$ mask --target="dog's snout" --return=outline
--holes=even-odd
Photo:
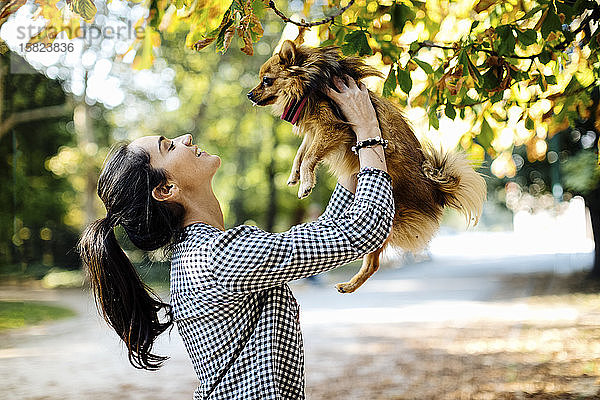
[[[254,95],[252,91],[248,92],[247,95],[248,99],[253,100]]]

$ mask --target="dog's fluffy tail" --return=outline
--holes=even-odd
[[[425,176],[435,184],[442,195],[444,204],[461,212],[465,215],[468,224],[476,225],[481,215],[483,204],[486,199],[486,183],[481,174],[477,173],[463,152],[443,152],[434,148],[430,144],[422,146],[425,159],[422,168]]]

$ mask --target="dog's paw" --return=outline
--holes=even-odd
[[[287,183],[288,186],[293,186],[297,184],[300,176],[299,171],[292,171],[292,172],[289,177]]]
[[[310,194],[312,190],[312,186],[305,184],[301,184],[298,193],[298,198],[301,199],[305,198],[306,197]]]
[[[355,285],[351,284],[348,282],[344,283],[340,283],[336,285],[336,288],[339,293],[350,293],[354,292],[357,288]]]

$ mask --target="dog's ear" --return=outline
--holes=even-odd
[[[296,47],[293,42],[289,40],[285,40],[283,43],[279,52],[279,56],[283,64],[287,66],[293,65],[295,61],[296,57]]]

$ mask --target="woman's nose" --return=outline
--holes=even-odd
[[[193,136],[190,134],[186,134],[179,137],[179,138],[182,144],[188,146],[192,145],[193,140]]]

